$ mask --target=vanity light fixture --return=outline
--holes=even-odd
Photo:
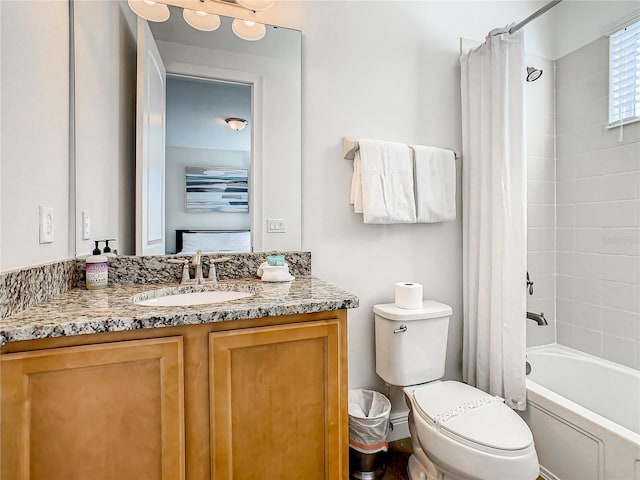
[[[207,13],[202,11],[195,11],[187,9],[183,9],[183,17],[186,23],[196,30],[205,31],[216,31],[220,26],[221,20],[219,15]]]
[[[231,128],[236,131],[240,131],[244,129],[247,125],[248,124],[247,120],[240,118],[229,118],[225,119],[225,121],[229,126]]]
[[[128,0],[129,7],[139,16],[149,21],[158,22],[163,22],[169,19],[170,15],[169,9],[167,5],[150,0]]]
[[[222,14],[227,14],[225,8],[232,7],[240,9],[242,13],[233,16],[232,30],[239,38],[250,41],[256,41],[262,39],[266,34],[266,25],[255,21],[251,18],[256,12],[270,8],[275,0],[200,0],[203,10],[194,10],[187,8],[183,8],[183,17],[186,23],[195,29],[208,32],[218,29],[221,23],[220,16],[214,12],[222,10]],[[153,22],[163,22],[169,19],[170,13],[167,4],[176,5],[172,0],[128,0],[129,7],[140,17]],[[219,4],[220,8],[216,8],[215,4]]]

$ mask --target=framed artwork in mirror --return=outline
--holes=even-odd
[[[186,212],[194,213],[205,212],[243,213],[248,213],[249,209],[248,178],[248,169],[227,168],[218,166],[208,167],[186,167],[185,186]]]

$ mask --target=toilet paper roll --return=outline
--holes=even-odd
[[[408,282],[398,282],[395,287],[395,305],[400,308],[407,309],[417,309],[422,308],[423,300],[423,285],[418,283]]]

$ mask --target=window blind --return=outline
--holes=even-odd
[[[640,20],[639,20],[610,35],[609,50],[609,126],[619,125],[640,119]]]

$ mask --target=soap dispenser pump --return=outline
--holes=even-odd
[[[116,253],[112,253],[112,250],[108,243],[111,241],[115,241],[115,239],[106,239],[104,240],[105,246],[103,252],[106,256],[111,257],[117,256],[114,254]]]
[[[92,253],[94,255],[99,255],[102,253],[99,247],[99,242],[101,241],[94,241],[95,247]]]

